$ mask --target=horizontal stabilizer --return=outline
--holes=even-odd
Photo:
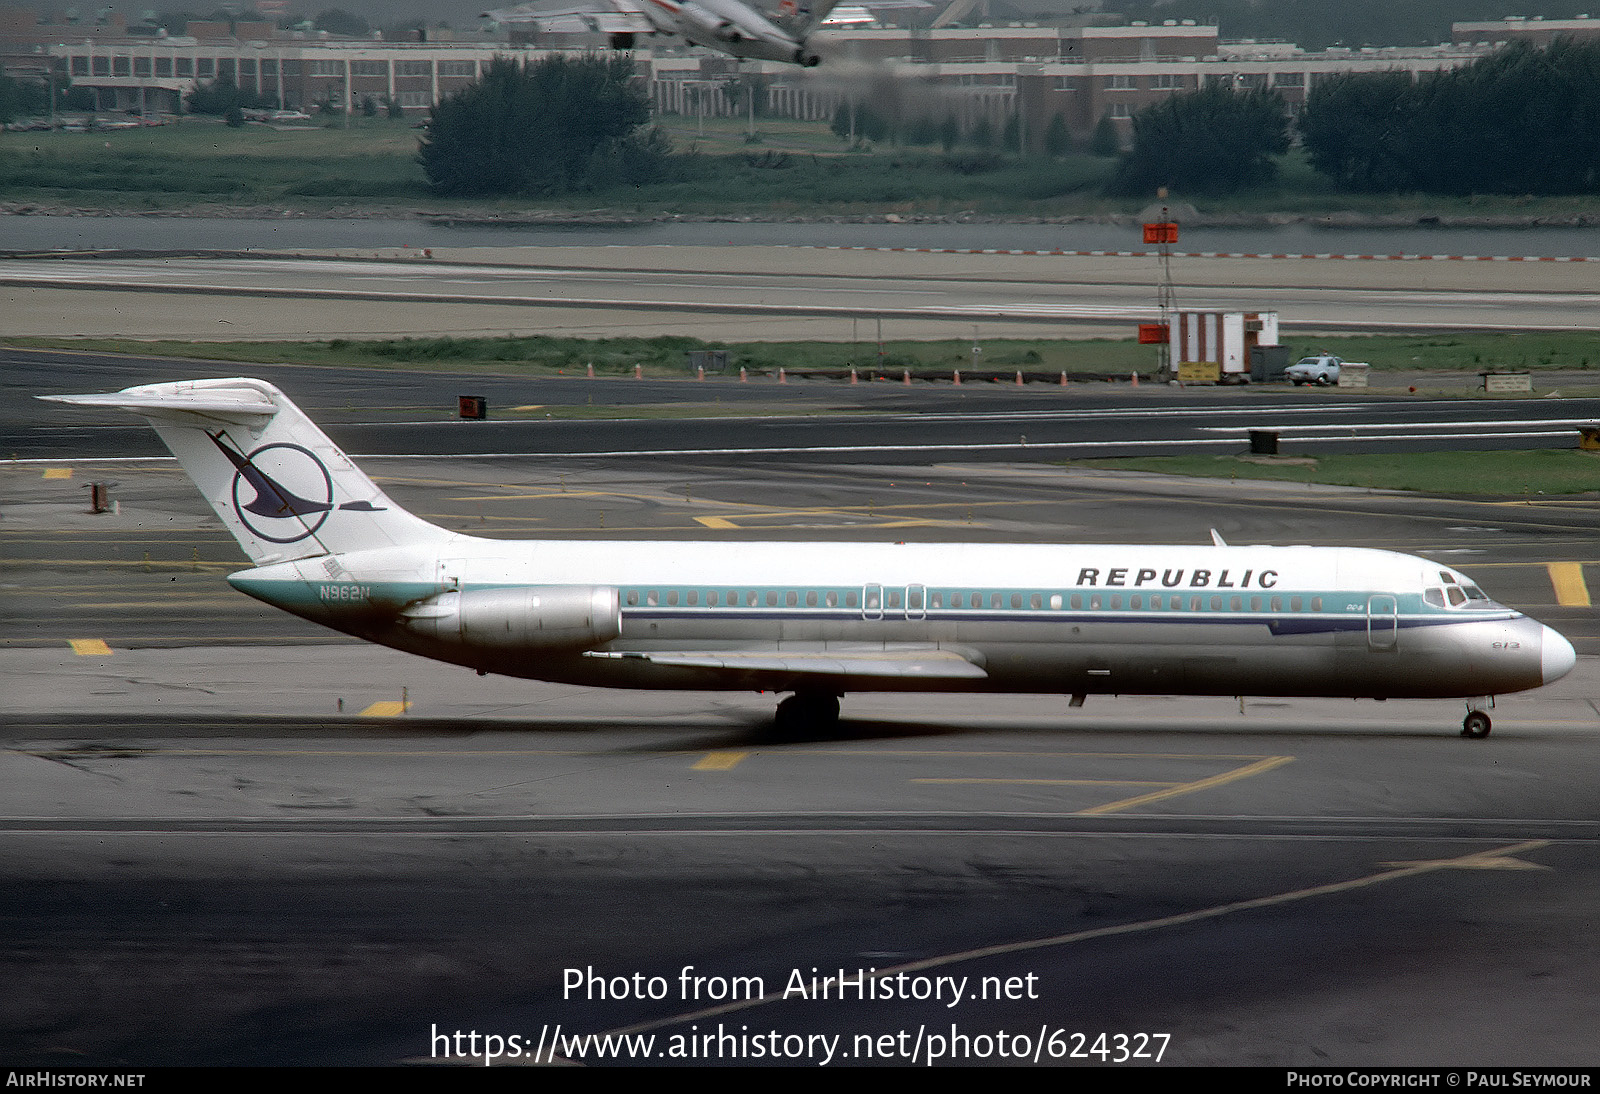
[[[151,392],[134,389],[120,392],[76,395],[38,396],[41,400],[81,406],[130,410],[142,414],[188,413],[221,421],[250,425],[259,424],[275,415],[279,408],[265,392],[248,388],[240,388],[221,391],[201,389],[182,390],[178,385],[165,385],[178,390]]]
[[[790,650],[775,646],[703,651],[673,650],[641,652],[592,652],[585,655],[594,658],[638,659],[662,666],[758,672],[781,672],[831,676],[920,678],[925,679],[985,679],[987,671],[957,652],[933,646],[832,645],[825,649]]]

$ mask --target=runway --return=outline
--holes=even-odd
[[[212,340],[505,333],[689,335],[735,340],[872,340],[881,320],[888,338],[1011,337],[1128,337],[1138,323],[1155,319],[1159,260],[1146,257],[867,252],[781,247],[701,248],[565,247],[448,250],[430,253],[359,251],[217,256],[11,258],[0,263],[0,289],[7,303],[0,336],[73,334]],[[1600,264],[1476,263],[1184,258],[1173,263],[1180,307],[1278,312],[1285,331],[1592,330],[1600,319]]]
[[[383,375],[383,398],[372,399],[373,369],[256,365],[0,348],[0,454],[23,459],[156,457],[166,452],[142,422],[37,402],[34,396],[115,389],[161,379],[248,374],[277,383],[311,413],[347,451],[361,456],[452,455],[475,458],[511,455],[550,463],[573,455],[626,460],[652,458],[770,462],[888,462],[1054,460],[1135,455],[1245,452],[1253,429],[1277,431],[1285,452],[1354,452],[1572,448],[1582,427],[1600,419],[1600,399],[1440,399],[1381,391],[1297,390],[1282,385],[1202,389],[1114,384],[897,384],[893,383],[688,381],[403,372]],[[457,416],[457,396],[467,392],[487,398],[490,420],[464,423]],[[1583,385],[1582,375],[1566,374],[1540,384]]]

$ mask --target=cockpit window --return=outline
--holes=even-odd
[[[1490,598],[1480,588],[1473,584],[1468,583],[1463,586],[1469,600],[1489,602]]]
[[[1455,584],[1456,580],[1454,576],[1448,572],[1442,571],[1439,574],[1441,580],[1445,585]]]
[[[1435,607],[1444,607],[1445,603],[1443,590],[1436,587],[1430,587],[1425,590],[1424,594],[1425,602]]]
[[[1459,606],[1465,603],[1467,599],[1465,592],[1459,587],[1452,585],[1445,590],[1452,606]]]

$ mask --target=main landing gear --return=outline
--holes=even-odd
[[[776,711],[775,726],[780,735],[791,736],[831,732],[837,726],[840,707],[839,696],[828,692],[800,691],[779,703]]]
[[[1488,737],[1492,728],[1492,721],[1486,710],[1492,709],[1494,704],[1493,697],[1483,697],[1467,702],[1468,712],[1463,721],[1462,736],[1473,739],[1482,739]]]

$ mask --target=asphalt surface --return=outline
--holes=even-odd
[[[158,439],[137,419],[38,402],[33,396],[117,390],[134,384],[192,377],[250,375],[277,383],[348,452],[358,455],[515,455],[559,460],[571,455],[741,460],[923,462],[942,459],[1017,460],[1248,451],[1251,429],[1275,430],[1285,451],[1327,452],[1572,448],[1580,426],[1600,419],[1600,399],[1460,399],[1270,385],[1196,390],[1149,384],[974,384],[803,382],[688,381],[458,375],[347,369],[184,361],[0,348],[0,454],[23,459],[164,455]],[[463,422],[457,417],[457,395],[486,396],[490,420]],[[586,414],[592,407],[613,408],[617,418],[550,418],[554,412]]]

